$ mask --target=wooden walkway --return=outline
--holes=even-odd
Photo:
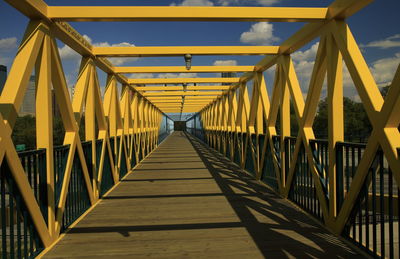
[[[220,154],[181,132],[175,132],[169,137],[151,154],[118,186],[64,237],[44,258],[230,258],[364,258],[347,245],[321,227],[287,201],[278,197],[267,188],[253,180]]]

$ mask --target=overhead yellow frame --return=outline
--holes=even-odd
[[[137,90],[138,91],[173,91],[177,90],[181,91],[185,90],[183,86],[155,86],[157,87],[152,86],[138,87],[137,86],[133,88]],[[223,86],[221,85],[219,86],[188,86],[187,85],[186,90],[227,90],[231,87],[227,85]]]
[[[259,21],[282,22],[313,22],[325,20],[328,15],[328,8],[310,8],[288,7],[209,7],[163,6],[83,6],[49,6],[47,9],[47,16],[52,19],[68,21],[239,21],[254,22]]]
[[[145,84],[172,84],[193,83],[238,83],[240,78],[230,78],[226,77],[228,78],[161,78],[139,79],[128,79],[129,84],[134,84],[138,85]]]
[[[220,95],[224,92],[220,91],[168,91],[166,92],[145,92],[144,91],[143,96],[184,96],[188,95],[193,96],[209,96]]]
[[[229,150],[232,159],[234,147],[240,150],[240,165],[244,166],[248,146],[253,144],[250,136],[265,134],[264,146],[250,148],[251,161],[255,164],[256,178],[260,180],[262,167],[268,150],[277,155],[272,158],[273,167],[277,172],[278,191],[286,198],[290,192],[301,147],[303,144],[325,223],[333,231],[341,233],[351,213],[378,148],[382,150],[396,182],[400,182],[400,162],[397,150],[400,146],[399,117],[397,112],[400,106],[399,92],[400,66],[397,71],[387,96],[383,99],[354,38],[344,19],[365,6],[373,0],[336,0],[327,8],[159,7],[51,7],[41,0],[5,0],[32,20],[18,52],[1,98],[0,131],[0,159],[8,159],[11,172],[42,242],[47,248],[59,237],[61,220],[64,212],[69,179],[75,153],[79,156],[87,190],[92,204],[98,199],[98,185],[101,181],[102,170],[94,179],[89,179],[88,167],[78,133],[82,115],[85,110],[85,139],[92,142],[92,151],[96,151],[95,142],[99,139],[103,141],[99,167],[103,169],[104,157],[109,156],[113,180],[118,183],[118,171],[121,165],[121,153],[132,159],[147,153],[156,147],[159,126],[163,112],[174,113],[200,113],[208,141],[224,153]],[[125,48],[94,48],[63,20],[82,21],[118,20],[148,21],[312,21],[279,46],[240,47],[147,47]],[[354,175],[351,187],[340,209],[336,203],[336,161],[335,144],[343,140],[342,69],[342,59],[345,61],[373,128],[372,134]],[[46,222],[30,187],[11,138],[15,120],[27,86],[27,80],[35,64],[38,86],[36,99],[37,115],[37,146],[47,150],[47,180],[49,208]],[[189,54],[198,55],[244,55],[257,54],[270,54],[255,66],[197,67],[188,70],[184,67],[115,67],[106,59],[98,56],[169,56]],[[323,191],[309,141],[314,138],[312,127],[325,74],[327,74],[328,92],[329,164],[325,174],[329,176],[329,200]],[[53,86],[59,104],[66,133],[64,143],[70,145],[59,207],[54,206],[54,186],[51,102],[51,91]],[[321,39],[306,101],[303,99],[301,90],[290,54],[317,37]],[[75,88],[76,94],[70,102],[56,42],[57,37],[84,57]],[[247,72],[240,78],[127,79],[122,73],[183,73],[187,72],[197,73],[238,72]],[[292,101],[299,129],[292,159],[285,164],[285,149],[276,152],[271,139],[277,134],[275,126],[279,115],[281,132],[279,143],[283,148],[285,136],[290,136],[290,101]],[[177,84],[182,83],[233,83],[229,86],[191,86],[184,88],[180,86],[162,87],[136,87],[137,92],[130,84]],[[269,101],[266,85],[262,73],[273,65],[277,65],[272,97]],[[102,102],[96,66],[108,74],[107,87]],[[246,85],[249,80],[253,80],[253,93],[250,101]],[[115,151],[111,150],[111,138],[124,137],[118,146],[117,141],[113,141]],[[117,88],[117,81],[124,85],[119,99]],[[146,92],[144,97],[139,91],[156,91],[164,92]],[[96,152],[92,153],[92,161],[96,160]],[[217,88],[224,91],[203,91]]]
[[[192,66],[188,71],[185,66],[158,66],[156,67],[114,67],[115,74],[116,73],[128,74],[133,73],[205,73],[240,72],[250,72],[254,70],[254,66]]]
[[[182,97],[178,96],[166,96],[162,97],[156,96],[149,96],[146,98],[152,102],[154,101],[165,100],[182,100]],[[206,100],[214,100],[218,97],[214,96],[185,96],[185,100],[195,100],[199,101]]]
[[[175,46],[139,47],[93,47],[93,52],[96,56],[113,57],[152,57],[175,56],[184,56],[185,54],[198,55],[258,55],[277,54],[279,51],[279,46]]]

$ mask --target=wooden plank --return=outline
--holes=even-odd
[[[234,258],[280,258],[289,256],[296,258],[314,257],[320,258],[327,254],[332,254],[346,258],[362,258],[357,253],[337,238],[330,234],[284,199],[280,198],[263,185],[256,182],[248,175],[241,172],[239,168],[216,152],[211,150],[193,138],[187,138],[183,132],[174,132],[149,156],[115,189],[81,221],[50,251],[46,254],[44,258],[71,257],[89,257],[113,258],[119,256],[130,258],[142,258],[151,256],[157,258],[203,258],[207,257]]]

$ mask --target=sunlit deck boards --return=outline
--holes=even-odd
[[[74,228],[48,253],[43,257],[48,258],[60,258],[64,257],[77,258],[85,257],[90,258],[141,258],[145,257],[162,258],[285,258],[289,257],[298,258],[329,258],[333,257],[352,258],[359,256],[354,251],[314,222],[288,202],[278,197],[266,188],[245,175],[233,164],[193,139],[188,139],[182,132],[175,132],[158,148],[131,174]]]

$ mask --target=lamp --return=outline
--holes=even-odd
[[[192,58],[191,54],[185,54],[184,58],[185,60],[186,65],[186,69],[189,70],[191,69],[191,62]]]

